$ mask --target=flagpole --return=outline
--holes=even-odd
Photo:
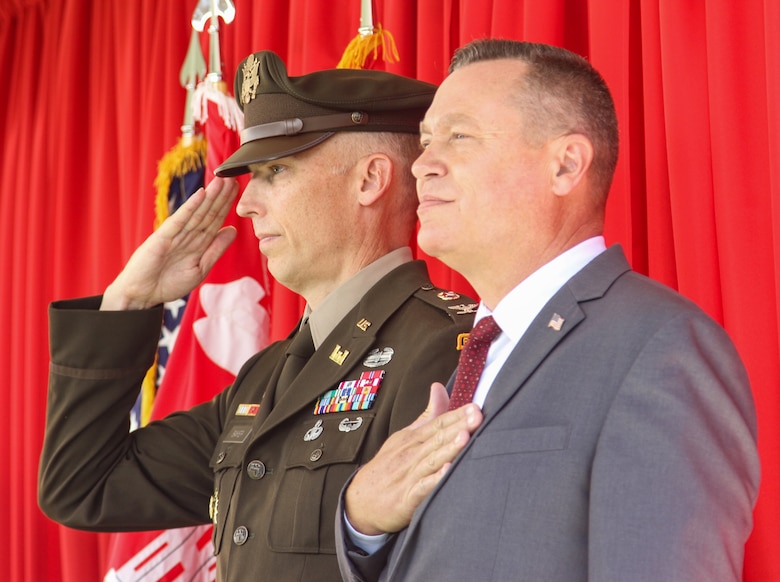
[[[182,145],[186,146],[191,145],[196,132],[195,127],[193,108],[193,96],[198,80],[203,78],[207,71],[205,61],[201,50],[197,31],[193,29],[187,53],[180,72],[180,83],[184,87],[186,92],[183,121],[181,128],[182,140]]]
[[[208,102],[211,101],[217,104],[220,115],[230,129],[240,131],[243,127],[243,114],[234,99],[229,96],[226,84],[222,78],[222,70],[219,31],[219,17],[228,25],[235,17],[235,7],[232,0],[199,0],[191,21],[193,29],[202,33],[206,28],[206,23],[209,22],[209,68],[205,81],[196,88],[193,108],[196,121],[203,123],[208,117]]]

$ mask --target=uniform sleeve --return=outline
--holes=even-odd
[[[727,335],[717,324],[702,316],[680,316],[662,327],[646,345],[626,377],[607,418],[596,450],[591,481],[589,549],[589,579],[647,581],[665,580],[712,581],[741,580],[744,544],[752,527],[751,514],[757,495],[759,476],[754,409],[746,373]]]
[[[162,318],[162,308],[138,311],[98,312],[100,297],[52,304],[50,308],[50,374],[45,436],[39,469],[39,505],[47,516],[70,527],[101,531],[169,528],[208,522],[208,499],[213,480],[208,461],[219,427],[220,397],[185,413],[177,413],[137,431],[129,433],[129,412],[136,400],[143,377],[154,359]]]

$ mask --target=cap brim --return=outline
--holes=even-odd
[[[270,161],[294,154],[315,146],[334,134],[334,132],[323,132],[319,133],[309,133],[291,136],[281,136],[256,140],[245,143],[231,155],[215,170],[215,174],[220,177],[235,177],[249,172],[249,165]]]

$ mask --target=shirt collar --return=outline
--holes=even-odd
[[[512,342],[517,342],[543,308],[561,287],[592,260],[606,249],[604,236],[596,236],[586,240],[566,251],[541,267],[515,287],[500,301],[492,313],[481,301],[475,316],[475,325],[481,318],[492,314],[504,333],[508,335]]]
[[[312,334],[315,349],[319,347],[336,326],[346,315],[379,280],[396,268],[412,260],[412,251],[408,246],[394,250],[366,266],[329,294],[316,309],[312,310],[307,303],[304,313],[304,321],[308,318]]]

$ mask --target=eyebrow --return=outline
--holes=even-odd
[[[464,124],[468,126],[473,126],[477,124],[477,120],[473,116],[461,113],[453,113],[444,115],[439,121],[438,125],[445,128],[450,128],[454,125],[459,124]],[[431,132],[425,119],[420,124],[420,133],[431,133]]]

